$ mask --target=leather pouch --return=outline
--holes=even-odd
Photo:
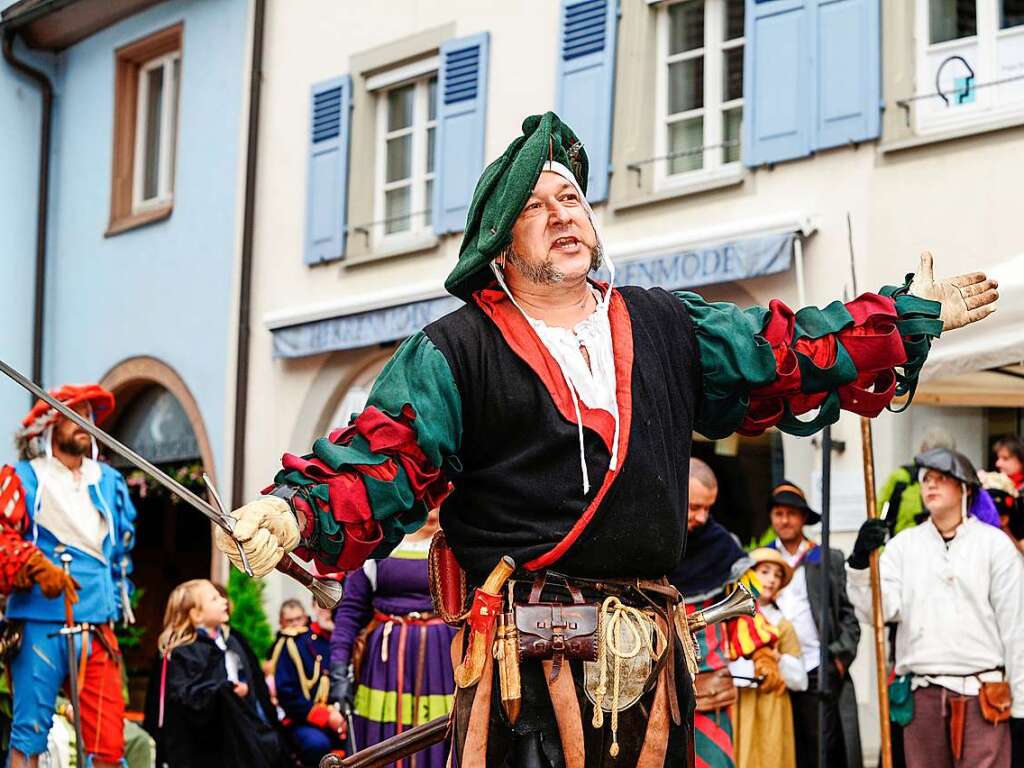
[[[1005,681],[997,682],[983,682],[980,689],[978,698],[982,716],[988,723],[997,724],[1010,720],[1011,712],[1012,697],[1009,683]]]
[[[724,667],[716,670],[701,672],[697,674],[694,680],[694,685],[696,693],[696,709],[701,712],[716,711],[732,706],[737,702],[737,691],[728,668]]]
[[[432,538],[428,556],[428,571],[430,592],[436,612],[448,625],[460,626],[465,616],[468,591],[465,574],[447,543],[444,533],[439,529]]]
[[[552,659],[551,679],[557,678],[563,659],[572,659],[596,662],[598,653],[597,636],[599,617],[599,605],[585,602],[579,590],[567,584],[573,603],[546,603],[539,600],[545,579],[542,574],[534,583],[528,602],[513,606],[514,623],[518,634],[519,661]]]

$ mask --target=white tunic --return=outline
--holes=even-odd
[[[72,471],[56,458],[43,456],[30,461],[42,493],[38,509],[35,513],[34,522],[52,533],[60,542],[88,553],[105,562],[103,542],[109,531],[109,525],[105,515],[93,504],[89,488],[99,483],[101,472],[99,464],[91,459],[84,457],[77,481]]]
[[[1004,666],[1012,689],[1012,717],[1024,717],[1024,562],[1008,536],[998,529],[972,517],[959,527],[948,546],[930,520],[898,534],[887,544],[880,558],[884,621],[898,621],[895,673],[914,675],[913,687],[934,684],[966,695],[976,695],[981,685],[977,676],[966,676]],[[863,622],[870,623],[872,606],[869,569],[855,570],[847,567],[849,596]],[[1000,672],[980,676],[982,680],[1000,680]]]

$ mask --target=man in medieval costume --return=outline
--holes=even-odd
[[[452,486],[440,509],[443,533],[473,592],[471,610],[452,652],[457,661],[453,748],[460,766],[682,765],[691,746],[693,641],[679,617],[677,592],[664,578],[682,557],[691,435],[694,429],[713,439],[733,433],[757,434],[771,426],[804,436],[836,420],[841,407],[874,417],[898,394],[910,394],[932,341],[941,332],[986,316],[996,298],[995,284],[978,274],[935,283],[929,257],[914,280],[840,304],[794,312],[780,302],[744,311],[731,304],[705,302],[698,294],[614,286],[614,274],[585,195],[589,161],[574,132],[551,112],[525,119],[522,134],[484,172],[473,195],[458,263],[445,286],[467,304],[406,340],[382,372],[361,415],[316,443],[308,456],[287,455],[269,494],[236,510],[235,539],[218,534],[218,546],[238,564],[240,542],[256,575],[268,573],[288,550],[328,571],[357,568],[367,557],[384,558]],[[611,278],[606,284],[588,278],[603,259]],[[505,580],[495,566],[514,559],[514,578]],[[492,639],[501,631],[498,658],[491,656]],[[810,422],[796,418],[818,408]]]
[[[124,709],[120,655],[112,624],[130,614],[130,551],[134,543],[136,513],[122,474],[97,459],[97,447],[89,434],[39,400],[24,419],[14,438],[21,459],[13,466],[0,466],[0,593],[9,594],[5,618],[22,626],[22,644],[9,664],[14,697],[11,742],[12,768],[38,764],[38,756],[45,751],[56,699],[69,674],[69,664],[79,666],[80,710],[73,715],[80,720],[85,752],[93,766],[119,766],[124,756]],[[114,395],[95,384],[81,386],[68,385],[49,393],[97,426],[112,414]],[[58,634],[66,621],[66,604],[73,604],[73,621],[86,627],[84,634],[75,635],[75,658],[69,658],[66,636]],[[63,568],[62,555],[70,556],[69,573]]]

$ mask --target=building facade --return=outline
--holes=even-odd
[[[621,282],[695,289],[710,299],[752,303],[822,304],[904,280],[925,248],[934,252],[939,275],[986,269],[1002,279],[1004,298],[1000,311],[980,328],[939,342],[911,411],[874,422],[877,473],[910,461],[926,427],[945,424],[978,466],[989,464],[989,442],[1001,433],[1019,431],[1021,339],[1016,327],[1022,243],[1014,228],[1016,166],[1024,141],[1024,22],[1019,4],[1006,0],[959,2],[852,0],[574,0],[517,3],[407,0],[367,11],[316,0],[303,4],[269,3],[260,133],[253,297],[253,349],[244,487],[253,495],[273,477],[283,450],[300,452],[359,408],[376,374],[399,340],[458,305],[441,287],[457,256],[472,182],[517,134],[523,117],[553,108],[577,131],[591,156],[589,192]],[[783,476],[812,489],[820,476],[820,442],[776,434],[696,444],[734,490],[719,504],[718,515],[746,539],[760,534],[768,522],[761,498]],[[833,542],[848,547],[865,511],[859,421],[845,414],[833,428]],[[854,671],[859,687],[866,756],[877,746],[870,650],[867,640]]]
[[[0,20],[14,56],[0,66],[0,108],[11,153],[4,151],[0,191],[5,241],[2,258],[10,301],[4,301],[5,339],[11,339],[12,362],[29,371],[33,341],[41,348],[39,377],[48,388],[66,382],[98,381],[116,393],[119,407],[108,427],[121,440],[200,491],[203,470],[227,489],[232,474],[231,444],[243,182],[245,169],[252,6],[248,0],[178,0],[125,3],[94,2],[52,3],[24,0],[7,6]],[[227,577],[223,558],[214,555],[209,524],[196,512],[178,504],[152,482],[126,468],[140,514],[134,578],[147,589],[136,615],[149,627],[159,627],[167,594],[177,582],[199,576]],[[52,90],[42,324],[33,333],[33,292],[40,130],[40,84],[17,65],[22,58],[41,70]],[[11,432],[28,406],[28,398],[4,384],[4,429]]]

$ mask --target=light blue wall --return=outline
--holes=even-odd
[[[244,163],[242,103],[247,76],[248,0],[183,0],[160,4],[82,41],[59,56],[47,316],[44,372],[47,384],[97,379],[126,357],[152,355],[178,371],[197,400],[213,447],[217,472],[225,472],[226,381],[234,376],[227,357],[235,330],[233,300],[241,167]],[[178,22],[184,23],[174,214],[164,221],[106,238],[110,201],[115,49]]]
[[[0,58],[0,282],[0,357],[26,373],[31,373],[32,326],[37,194],[41,109],[41,96],[35,82],[15,71]],[[0,375],[0,464],[10,460],[10,436],[29,407],[29,395],[13,383]],[[54,63],[51,56],[30,54],[16,40],[15,53],[17,57],[52,75]]]

